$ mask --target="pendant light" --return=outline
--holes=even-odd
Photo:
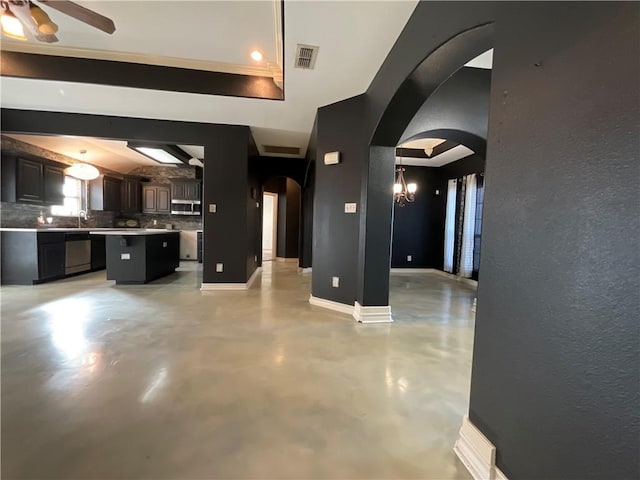
[[[69,167],[65,170],[65,174],[81,180],[93,180],[97,178],[100,174],[99,170],[95,167],[85,162],[85,158],[86,150],[80,150],[80,154],[82,155],[82,163],[76,163]]]

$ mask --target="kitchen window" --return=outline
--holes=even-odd
[[[55,205],[51,207],[51,214],[55,216],[77,216],[81,209],[82,185],[82,181],[78,179],[69,176],[65,176],[63,189],[64,199],[64,205]]]

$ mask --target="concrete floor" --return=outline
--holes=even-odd
[[[145,286],[113,286],[101,272],[34,287],[4,287],[0,290],[2,306],[1,399],[2,479],[36,479],[374,478],[471,479],[451,450],[468,403],[473,327],[470,308],[474,293],[469,287],[433,276],[393,276],[391,297],[396,324],[360,325],[347,316],[309,305],[310,276],[298,274],[293,264],[267,262],[262,277],[249,292],[200,292],[197,264],[187,263],[175,274]]]

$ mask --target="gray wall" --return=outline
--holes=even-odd
[[[456,68],[491,45],[495,48],[488,131],[483,240],[469,417],[497,447],[497,465],[510,478],[639,478],[640,403],[639,366],[639,208],[639,64],[638,3],[596,2],[420,2],[365,95],[318,110],[318,159],[326,151],[341,150],[345,162],[331,170],[318,163],[316,190],[313,295],[352,304],[355,295],[350,285],[338,293],[327,287],[330,273],[337,272],[352,281],[362,274],[379,296],[388,280],[379,275],[384,266],[384,235],[362,235],[339,210],[347,200],[362,195],[361,223],[371,224],[371,232],[391,232],[384,201],[390,194],[382,179],[392,160],[383,147],[393,147],[424,101]],[[381,254],[367,256],[369,242],[374,244]],[[382,212],[381,224],[374,225],[377,212]],[[430,52],[425,69],[417,68]],[[384,146],[366,150],[370,144]]]

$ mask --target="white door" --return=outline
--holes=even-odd
[[[274,260],[277,247],[277,240],[276,236],[277,232],[277,194],[269,193],[264,193],[263,198],[263,244],[262,248],[263,252],[262,257],[264,261]]]

